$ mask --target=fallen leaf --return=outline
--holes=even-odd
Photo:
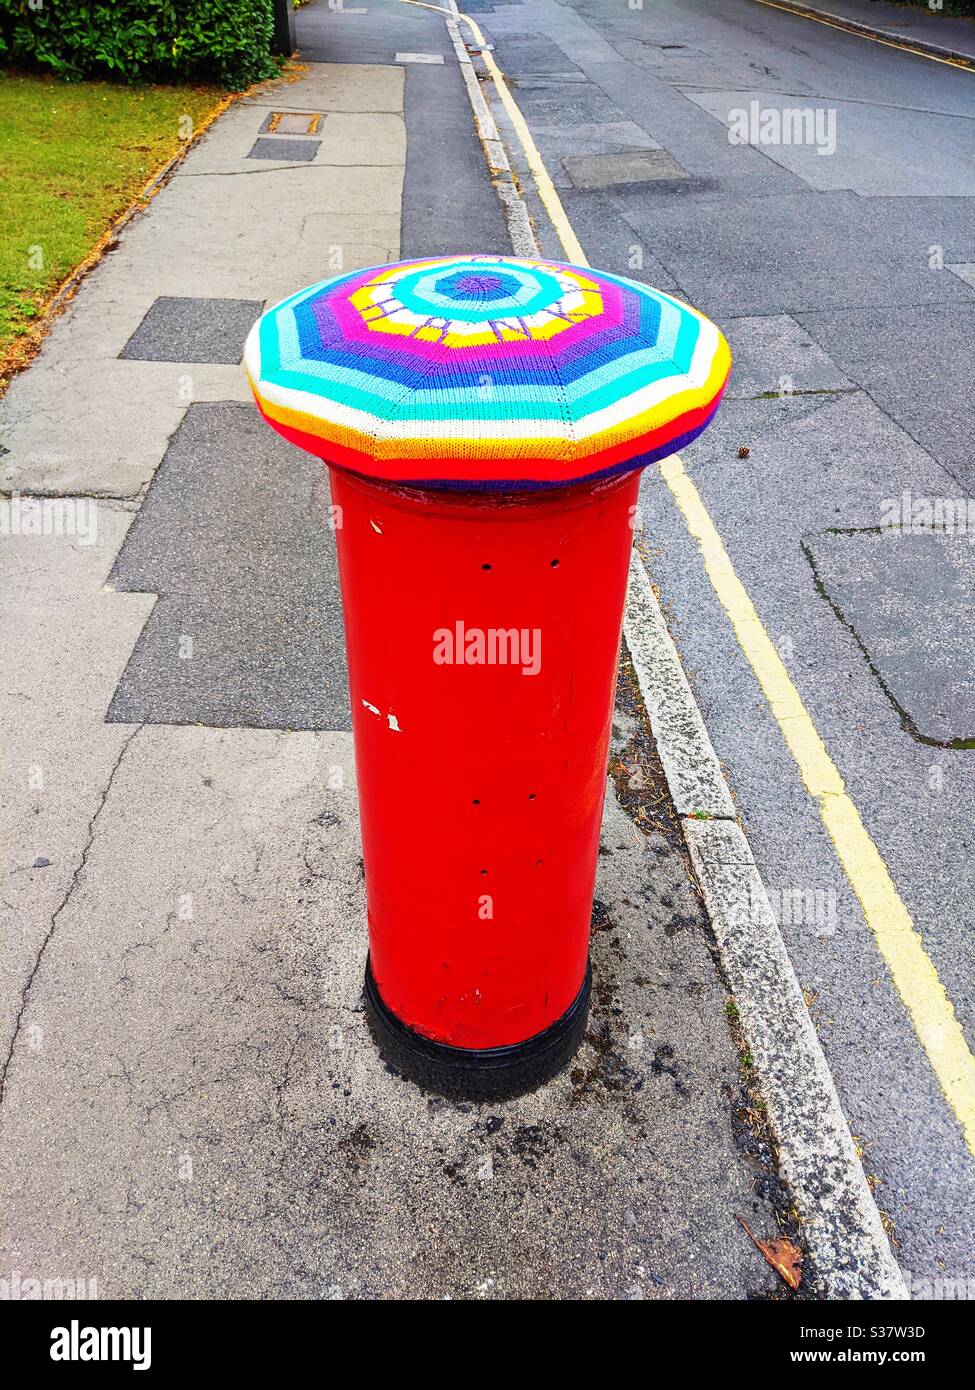
[[[743,1217],[736,1214],[739,1222],[765,1259],[791,1289],[798,1290],[801,1282],[801,1271],[802,1251],[788,1238],[783,1237],[768,1241],[756,1237]]]

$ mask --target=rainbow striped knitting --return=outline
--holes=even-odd
[[[657,461],[687,445],[710,422],[728,377],[731,357],[724,336],[705,316],[670,296],[625,278],[547,261],[473,256],[414,261],[354,271],[295,294],[261,316],[248,337],[244,360],[257,403],[266,420],[287,439],[332,464],[376,478],[435,488],[502,490],[564,485],[617,474]]]

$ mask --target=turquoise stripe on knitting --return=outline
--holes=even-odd
[[[563,389],[557,382],[532,387],[494,382],[487,388],[469,387],[437,390],[421,389],[405,392],[401,384],[356,369],[309,361],[297,369],[281,367],[279,353],[274,354],[278,365],[272,365],[271,354],[262,348],[262,375],[265,380],[389,420],[400,413],[404,403],[411,419],[438,419],[468,417],[486,421],[510,418],[563,419],[566,405],[570,405],[573,419],[595,412],[654,382],[669,377],[687,376],[699,335],[699,321],[688,315],[667,323],[667,338],[677,326],[672,352],[665,356],[660,348],[645,348],[612,360]],[[291,316],[277,320],[287,360],[297,352],[297,331]],[[682,389],[675,380],[675,390]]]
[[[565,292],[557,280],[549,271],[541,270],[528,272],[519,267],[498,266],[499,272],[517,278],[523,285],[535,280],[540,287],[527,303],[514,305],[507,311],[498,306],[506,301],[490,301],[493,312],[486,312],[483,305],[471,311],[456,311],[457,301],[435,293],[428,299],[419,297],[415,292],[416,286],[425,280],[441,278],[461,273],[489,273],[492,266],[483,262],[458,262],[447,267],[427,268],[398,280],[392,288],[395,298],[408,309],[422,317],[428,317],[437,312],[437,306],[442,307],[443,313],[436,316],[467,322],[478,323],[512,317],[526,316],[539,311],[564,296]]]

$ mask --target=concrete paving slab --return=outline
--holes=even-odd
[[[109,721],[299,729],[350,729],[343,625],[326,469],[321,462],[297,450],[265,426],[253,406],[238,402],[191,405],[171,442],[108,580],[119,591],[149,592],[160,596],[127,664],[107,714]]]
[[[811,391],[839,391],[856,389],[814,339],[789,315],[726,319],[719,323],[728,340],[732,355],[732,373],[725,399]]]
[[[23,1025],[43,1029],[43,1047],[15,1051],[4,1108],[2,1149],[11,1239],[23,1274],[63,1271],[96,1280],[100,1297],[609,1298],[741,1297],[768,1293],[775,1278],[734,1219],[740,1212],[760,1236],[773,1230],[760,1155],[737,1147],[735,1111],[740,1076],[695,896],[683,860],[662,835],[641,836],[611,797],[605,822],[595,929],[596,1004],[590,1032],[574,1067],[533,1096],[492,1106],[456,1104],[425,1094],[387,1071],[374,1051],[362,1014],[363,908],[350,737],[341,735],[146,728],[131,746],[98,819],[88,860],[33,983]]]
[[[327,165],[348,164],[360,166],[379,165],[402,169],[406,158],[406,132],[403,120],[399,113],[368,112],[348,113],[343,112],[330,115],[322,130],[320,162]]]
[[[401,69],[370,64],[344,61],[310,60],[310,56],[302,56],[306,69],[299,80],[282,84],[276,82],[259,86],[245,104],[266,104],[271,97],[275,109],[309,109],[327,112],[385,112],[402,114],[404,106],[405,75]],[[289,95],[293,100],[289,102],[282,99]]]
[[[248,386],[239,367],[104,360],[68,362],[42,370],[43,357],[29,372],[19,375],[1,404],[9,452],[2,462],[2,487],[27,492],[92,495],[135,499],[144,491],[191,400],[242,398]]]
[[[340,260],[344,270],[352,270],[399,259],[401,219],[397,214],[338,217],[333,213],[309,213],[301,222],[301,239],[310,246],[319,248],[327,265],[333,260]],[[269,306],[278,302],[301,287],[295,285],[293,275],[277,284],[268,297]]]
[[[120,354],[124,359],[196,363],[236,364],[240,362],[247,333],[264,309],[264,301],[202,298],[183,298],[167,296],[155,300],[145,317]]]
[[[874,400],[955,476],[964,491],[975,491],[975,461],[971,446],[970,412],[961,405],[972,395],[972,373],[967,344],[975,327],[975,301],[968,298],[960,304],[916,304],[903,307],[884,306],[796,314],[803,326],[845,372],[867,390]],[[936,285],[950,283],[966,296],[972,296],[971,288],[952,274],[927,272]],[[883,352],[877,352],[877,342],[883,343]]]
[[[98,811],[118,759],[134,730],[102,723],[113,690],[154,599],[145,595],[113,595],[102,589],[115,553],[131,522],[131,513],[109,503],[83,500],[84,531],[59,535],[0,534],[3,603],[0,609],[0,643],[5,653],[0,693],[4,780],[0,822],[4,847],[0,967],[0,1068],[5,1061],[26,980],[82,861],[88,843],[90,822]]]
[[[239,103],[215,125],[199,148],[190,173],[195,177],[205,173],[227,175],[259,172],[246,162],[256,158],[286,167],[289,162],[310,163],[318,167],[336,164],[360,164],[364,166],[401,166],[405,155],[402,111],[344,110],[313,114],[268,106],[252,100]],[[396,99],[401,102],[399,84],[395,85]],[[315,129],[306,129],[311,121]]]
[[[975,747],[975,659],[971,639],[972,615],[975,607],[975,500],[970,501],[971,531],[968,524],[969,499],[952,500],[946,529],[943,498],[941,523],[932,534],[899,531],[844,533],[830,531],[804,539],[804,547],[822,591],[859,641],[870,666],[917,736],[944,745],[968,741]],[[961,528],[953,534],[957,511],[961,514]]]

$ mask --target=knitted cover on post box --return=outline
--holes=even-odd
[[[722,333],[701,313],[664,293],[623,277],[541,260],[472,256],[413,261],[356,271],[302,290],[265,313],[248,336],[244,360],[257,403],[266,420],[287,439],[332,464],[375,478],[432,488],[507,491],[567,485],[641,468],[682,448],[706,427],[718,404],[730,370],[730,353]]]

